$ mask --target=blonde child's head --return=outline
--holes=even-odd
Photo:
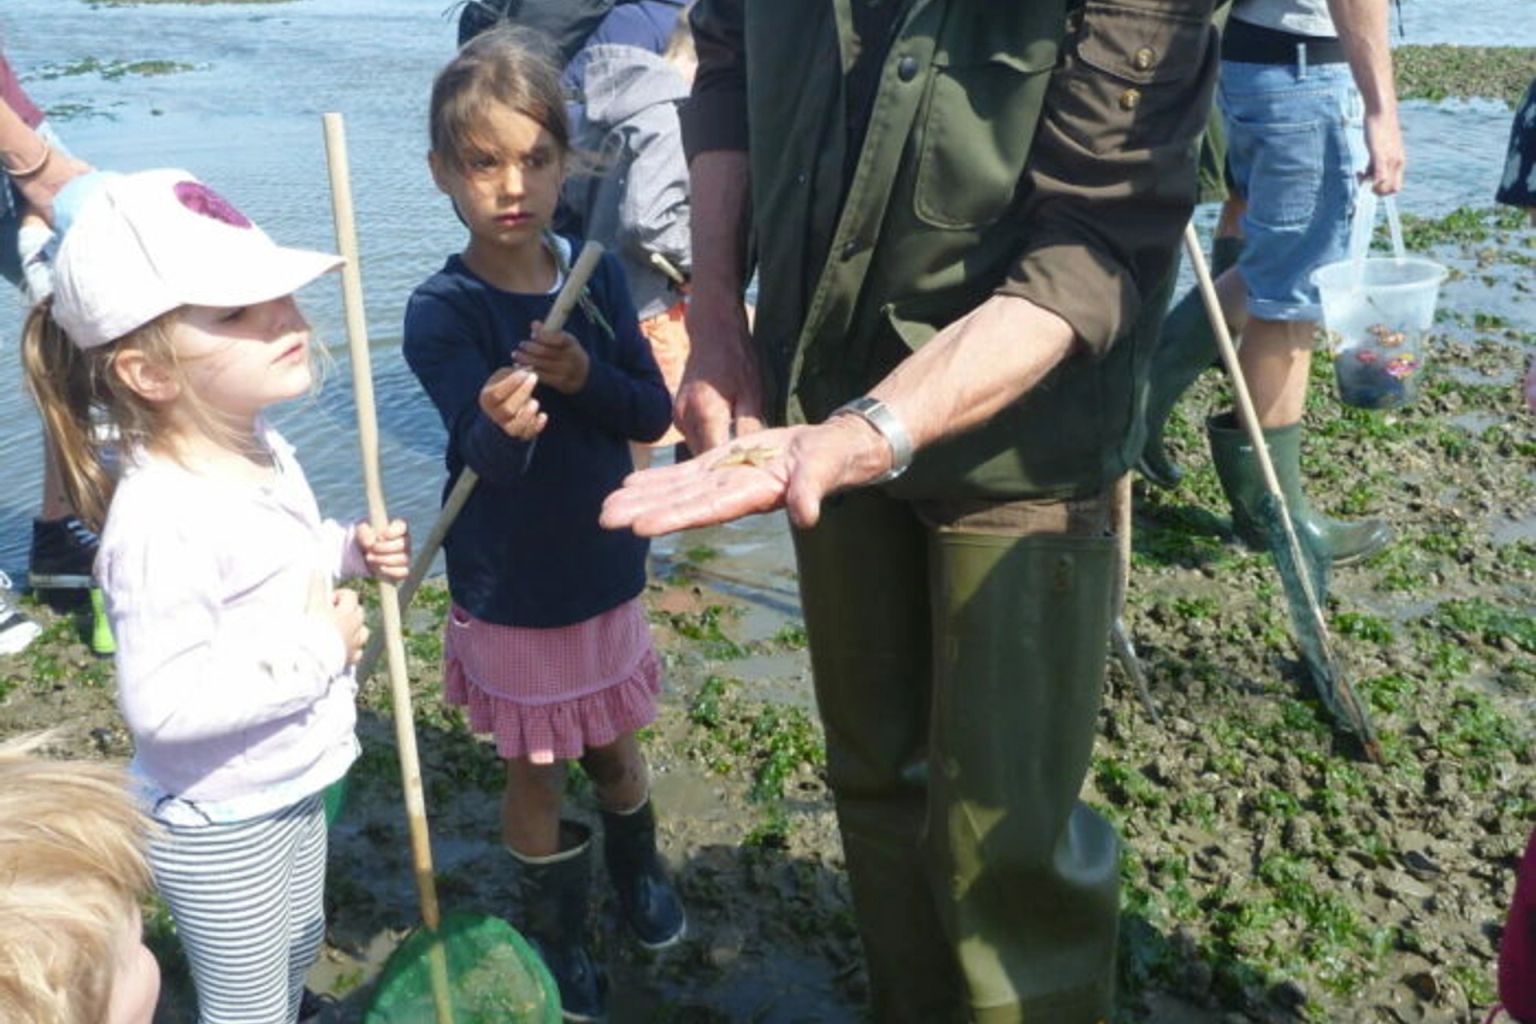
[[[30,313],[23,336],[23,357],[31,389],[60,458],[66,493],[86,521],[100,526],[110,498],[111,482],[102,466],[103,437],[115,431],[123,445],[174,448],[166,439],[176,430],[196,430],[218,439],[236,431],[252,409],[289,396],[295,381],[314,382],[309,365],[308,327],[291,302],[293,291],[341,263],[340,256],[280,247],[232,205],[186,171],[167,169],[109,177],[83,203],[56,254],[54,295]],[[277,353],[276,347],[259,350],[243,363],[230,361],[255,343],[297,345],[300,351],[273,372],[261,360]]]
[[[151,883],[144,852],[151,825],[132,803],[123,771],[101,763],[51,760],[32,756],[40,737],[0,744],[0,923],[0,1020],[50,1024],[149,1024],[158,990],[158,968],[142,943],[139,901]]]
[[[690,16],[695,3],[690,2],[681,11],[661,55],[689,82],[693,80],[697,66],[697,54],[690,22]]]

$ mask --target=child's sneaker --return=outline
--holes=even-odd
[[[43,600],[50,604],[62,603],[68,606],[78,606],[84,599],[86,590],[91,587],[94,563],[100,544],[99,536],[74,515],[51,520],[33,519],[28,580],[29,587]]]
[[[0,655],[16,654],[26,649],[43,631],[40,626],[17,610],[12,595],[12,585],[8,576],[0,571]]]

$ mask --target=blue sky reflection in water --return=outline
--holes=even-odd
[[[462,231],[425,171],[425,112],[431,76],[455,46],[455,25],[443,16],[446,0],[304,0],[275,4],[95,6],[80,0],[6,0],[0,8],[0,39],[35,99],[58,114],[54,122],[70,146],[96,165],[121,170],[182,165],[213,185],[286,245],[334,248],[319,114],[336,109],[346,118],[375,373],[385,438],[385,485],[392,509],[424,531],[439,504],[441,427],[399,357],[402,308],[412,287],[462,243]],[[1407,104],[1404,115],[1411,165],[1403,209],[1435,215],[1464,204],[1487,206],[1500,168],[1509,112],[1498,103]],[[296,445],[325,512],[341,517],[361,514],[364,505],[353,435],[339,282],[331,277],[302,291],[300,301],[337,362],[319,399],[281,409],[276,421]],[[5,457],[0,476],[0,568],[20,576],[40,479],[39,426],[23,391],[15,348],[23,310],[7,289],[0,296],[0,419],[4,423]],[[1395,42],[1536,45],[1536,20],[1518,17],[1532,0],[1403,0],[1406,37],[1393,32]],[[91,57],[105,65],[167,60],[193,69],[159,76],[54,73]]]

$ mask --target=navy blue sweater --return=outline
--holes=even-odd
[[[640,332],[621,266],[606,253],[588,285],[588,295],[615,331],[612,338],[578,306],[564,326],[591,356],[589,377],[582,392],[568,396],[540,383],[534,394],[549,419],[525,468],[529,445],[508,436],[479,410],[478,393],[495,370],[512,365],[511,352],[529,336],[530,323],[548,316],[554,296],[505,292],[478,278],[457,255],[415,290],[405,311],[404,356],[439,411],[449,434],[445,496],[467,464],[481,479],[444,541],[453,601],[477,618],[498,624],[545,628],[574,624],[616,607],[643,590],[648,542],[627,531],[608,531],[597,524],[601,503],[632,468],[627,442],[657,440],[670,424],[671,400],[649,347]]]

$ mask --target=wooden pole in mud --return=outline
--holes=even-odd
[[[1112,601],[1111,649],[1136,690],[1140,701],[1153,724],[1161,726],[1161,717],[1151,696],[1145,676],[1125,622],[1124,610],[1126,603],[1132,551],[1132,478],[1127,472],[1114,485],[1111,492],[1111,506],[1112,524],[1117,546],[1117,573]]]
[[[407,577],[399,586],[399,602],[402,610],[408,606],[431,566],[452,524],[475,488],[479,477],[474,470],[466,465],[462,469],[437,518],[423,542],[419,545]],[[558,333],[573,310],[587,281],[596,268],[603,252],[603,246],[595,241],[587,241],[573,264],[544,324],[545,333]],[[384,638],[376,636],[370,638],[356,666],[355,675],[361,685],[372,673],[383,648]]]
[[[1377,764],[1383,763],[1383,753],[1368,712],[1335,660],[1322,609],[1322,600],[1286,502],[1239,361],[1238,356],[1192,221],[1185,225],[1183,241],[1231,387],[1240,422],[1246,433],[1262,475],[1268,503],[1260,506],[1260,516],[1265,522],[1270,547],[1290,608],[1292,622],[1303,660],[1325,704],[1356,734],[1368,759]]]
[[[388,521],[379,463],[379,443],[348,161],[342,117],[337,113],[325,113],[323,123],[338,250],[345,260],[342,270],[343,297],[357,411],[359,440],[371,527],[376,531],[385,530]],[[380,580],[379,594],[395,721],[395,732],[408,820],[412,859],[424,926],[435,934],[441,925],[404,649],[399,595],[394,584]],[[452,1024],[454,1017],[445,950],[438,940],[429,945],[430,976],[438,1024]]]

